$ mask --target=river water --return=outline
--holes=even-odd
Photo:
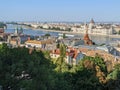
[[[104,44],[102,43],[109,44],[109,42],[114,42],[119,40],[120,42],[120,38],[112,38],[108,36],[104,36],[94,35],[89,35],[90,39],[96,43],[99,44]],[[59,33],[57,32],[50,32],[42,30],[36,30],[24,27],[25,26],[21,26],[23,27],[23,33],[28,35],[39,36],[47,34],[45,33],[50,33],[52,37],[53,36],[58,36]],[[15,28],[17,27],[21,27],[19,25],[15,25],[9,24],[8,26],[7,24],[7,29],[4,31],[7,33],[14,33],[15,32]],[[76,37],[83,39],[84,35],[82,34],[78,34],[80,35],[76,35]]]
[[[40,30],[35,30],[28,28],[27,28],[23,26],[22,25],[23,29],[23,33],[29,35],[37,36],[46,35],[44,34],[49,33],[53,36],[57,36],[59,34],[56,32],[51,32]],[[22,26],[18,25],[14,25],[11,24],[7,25],[7,29],[4,31],[7,33],[14,33],[15,32],[15,28],[18,28],[16,27],[20,28]]]

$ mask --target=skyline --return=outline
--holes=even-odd
[[[79,22],[83,22],[90,21],[91,17],[92,18],[96,21],[107,21],[120,22],[120,14],[119,10],[120,6],[119,5],[120,1],[118,0],[80,0],[59,0],[24,0],[0,0],[0,10],[1,12],[0,17],[0,21],[64,21],[73,22],[75,21]]]

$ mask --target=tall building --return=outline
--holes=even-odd
[[[92,39],[91,41],[88,34],[88,25],[86,23],[86,34],[84,36],[84,44],[87,45],[93,45]]]
[[[18,35],[23,34],[23,28],[22,27],[18,28],[18,26],[15,30],[15,33],[13,34]]]
[[[90,22],[88,25],[88,30],[89,28],[88,32],[89,34],[102,35],[112,35],[114,33],[114,29],[111,25],[105,24],[96,24],[92,18]],[[74,27],[71,28],[72,31],[76,33],[87,33],[85,32],[86,28],[86,24],[82,25],[82,23],[79,28],[74,26]]]

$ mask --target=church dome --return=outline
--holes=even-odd
[[[90,23],[95,24],[95,23],[93,19],[91,19]]]

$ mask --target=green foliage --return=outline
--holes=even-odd
[[[48,51],[43,51],[43,53],[45,57],[45,58],[50,59],[51,59],[50,54],[50,52]]]
[[[111,79],[116,80],[118,78],[117,75],[120,74],[119,72],[118,74],[118,70],[114,70],[112,73],[108,74],[107,79]]]
[[[48,36],[52,36],[48,33],[43,36],[45,36],[50,37]]]
[[[56,46],[58,48],[60,48],[60,44],[58,42]]]
[[[107,75],[107,81],[108,79],[106,86],[107,90],[119,90],[120,88],[120,64],[118,64],[114,66],[114,70],[112,72]]]
[[[43,27],[41,26],[36,27],[39,28],[43,29]]]
[[[58,73],[57,72],[56,76],[55,80],[56,78],[55,83],[56,83],[55,86],[54,90],[72,90],[71,82],[67,81],[71,79],[69,78],[68,77],[69,73]]]
[[[82,59],[85,60],[90,60],[94,62],[95,64],[96,65],[100,67],[103,72],[107,73],[107,70],[106,65],[103,59],[102,57],[101,59],[101,57],[97,55],[94,57],[87,56]]]
[[[68,71],[69,67],[69,65],[67,65],[65,61],[66,53],[66,46],[64,44],[60,44],[60,55],[56,61],[56,63],[55,63],[57,66],[55,70],[59,72],[64,72]]]
[[[5,40],[1,37],[0,36],[0,41],[4,41]]]
[[[89,69],[84,68],[79,70],[75,73],[74,73],[72,77],[73,77],[72,81],[73,87],[74,85],[73,90],[102,90],[103,87],[102,86],[99,82],[98,78],[95,76],[95,72],[93,70],[89,70]]]
[[[21,88],[25,88],[27,90],[51,90],[54,86],[54,80],[52,74],[52,70],[50,65],[51,65],[50,61],[45,58],[42,52],[33,51],[32,54],[29,54],[29,50],[25,48],[16,48],[12,49],[8,48],[5,44],[1,45],[0,46],[0,68],[0,85],[2,85],[4,90],[7,90],[9,86],[12,90],[17,90]]]
[[[120,29],[118,32],[119,36],[120,34]]]
[[[120,64],[116,64],[114,67],[114,69],[109,75],[108,73],[107,79],[110,79],[115,80],[120,79]]]
[[[51,27],[53,28],[49,28],[52,30],[62,30],[58,27]]]
[[[11,24],[15,25],[19,23],[15,22],[11,21],[13,22],[6,22],[7,24]]]
[[[64,32],[63,34],[63,38],[66,38],[66,34]]]
[[[52,62],[48,51],[44,51],[44,52],[33,50],[32,53],[29,53],[29,49],[25,48],[8,48],[6,44],[2,44],[4,45],[0,45],[0,84],[3,88],[3,90],[10,90],[8,89],[15,90],[20,90],[21,88],[27,90],[115,90],[115,88],[120,88],[119,86],[120,72],[120,64],[116,65],[111,73],[108,73],[106,70],[106,66],[103,59],[97,55],[95,56],[97,57],[84,57],[84,59],[80,61],[78,65],[74,66],[69,66],[71,65],[66,64],[65,60],[66,54],[66,46],[63,44],[60,45],[60,57]],[[107,77],[107,83],[104,84],[100,82],[99,78],[97,75],[97,73],[101,75],[101,71],[102,73],[106,73]],[[96,71],[96,67],[97,65],[100,69],[99,72]],[[113,86],[111,85],[114,85],[114,89],[112,88]]]
[[[2,22],[0,22],[0,28],[2,28],[7,27],[5,26],[7,25]]]

